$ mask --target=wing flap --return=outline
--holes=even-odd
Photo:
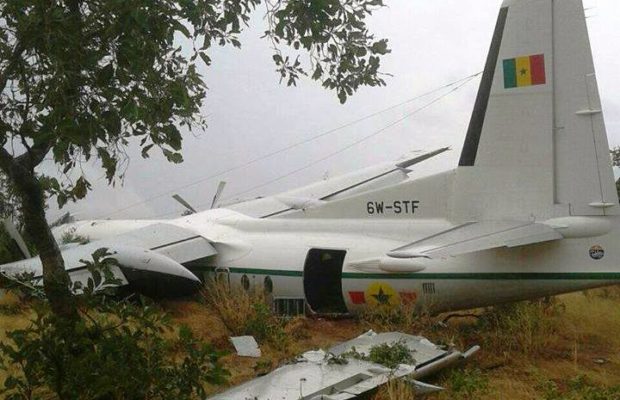
[[[502,221],[487,221],[475,223],[467,223],[390,251],[387,255],[394,258],[443,258],[504,247],[516,247],[563,239],[562,235],[550,226],[532,222]]]

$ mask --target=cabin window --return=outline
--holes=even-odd
[[[241,279],[241,283],[244,290],[248,291],[250,288],[250,281],[247,275],[244,274]]]
[[[270,276],[266,276],[264,280],[264,290],[266,294],[272,294],[273,292],[273,282]]]

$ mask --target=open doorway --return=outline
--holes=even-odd
[[[343,264],[347,251],[339,250],[311,249],[308,253],[305,264],[303,277],[306,300],[312,311],[322,314],[335,313],[348,313],[342,294],[342,274]]]

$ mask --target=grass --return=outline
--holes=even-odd
[[[477,399],[488,393],[488,377],[480,370],[476,368],[470,368],[466,369],[453,369],[445,372],[444,374],[445,380],[447,384],[446,387],[451,398],[456,399]]]
[[[25,328],[28,324],[27,316],[29,315],[27,308],[22,305],[20,301],[15,295],[9,293],[0,297],[0,341],[6,341],[6,332],[17,329]]]
[[[465,365],[461,371],[480,370],[487,380],[486,391],[475,395],[477,399],[589,399],[620,399],[620,393],[615,389],[620,383],[620,315],[617,310],[620,305],[620,289],[615,288],[561,296],[550,303],[521,303],[489,310],[480,317],[451,321],[448,327],[464,345],[479,343],[483,349],[476,358]],[[436,378],[435,383],[452,389],[429,398],[434,399],[466,399],[471,398],[453,388],[461,379],[459,373],[447,372]]]
[[[392,380],[378,390],[377,393],[373,396],[372,400],[394,400],[415,399],[415,390],[412,385],[400,380]]]
[[[235,286],[231,287],[224,281],[214,281],[209,283],[203,296],[207,303],[232,334],[236,336],[247,335],[254,336],[260,344],[268,344],[280,350],[287,350],[290,336],[286,332],[287,321],[274,315],[262,289],[258,288],[245,290]]]
[[[310,320],[305,318],[277,319],[268,311],[254,305],[265,303],[262,293],[231,290],[225,286],[210,290],[207,297],[215,296],[203,302],[187,301],[166,302],[161,307],[171,313],[175,322],[189,326],[197,337],[214,344],[217,348],[229,352],[221,361],[232,374],[229,384],[234,385],[270,371],[283,362],[306,350],[322,348],[350,339],[370,329],[381,331],[395,330],[424,335],[436,343],[453,344],[462,350],[478,343],[482,348],[478,355],[460,368],[445,372],[426,381],[445,387],[446,391],[427,397],[432,400],[457,399],[502,399],[597,400],[620,399],[620,288],[604,289],[562,296],[550,302],[521,303],[484,310],[474,310],[475,317],[452,318],[445,324],[439,324],[446,316],[431,317],[425,313],[416,315],[407,307],[390,311],[369,311],[356,320]],[[4,340],[6,331],[24,327],[27,323],[28,311],[14,298],[6,298],[0,302],[0,340]],[[260,342],[263,356],[259,359],[237,357],[229,341],[229,336],[252,331],[267,332]],[[412,399],[413,389],[408,385],[393,381],[374,396],[374,400]],[[274,340],[280,335],[288,338],[284,346]],[[264,327],[275,323],[277,334]],[[223,390],[213,387],[211,391]]]
[[[358,316],[360,322],[364,328],[373,330],[377,332],[384,332],[395,331],[407,333],[423,334],[425,332],[431,330],[436,321],[427,311],[418,311],[413,304],[406,303],[398,307],[393,308],[389,307],[366,308]]]

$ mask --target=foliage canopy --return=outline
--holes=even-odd
[[[211,65],[210,51],[213,45],[240,47],[239,35],[256,8],[262,5],[262,0],[165,0],[56,0],[43,2],[38,0],[6,0],[0,6],[0,138],[2,145],[15,144],[24,151],[23,161],[34,167],[51,151],[54,160],[65,173],[92,157],[98,157],[110,182],[122,176],[126,147],[132,137],[138,140],[146,158],[153,147],[158,147],[171,162],[181,162],[181,129],[206,126],[200,110],[207,89],[197,67],[198,60]],[[273,60],[281,77],[289,85],[294,85],[300,76],[306,75],[335,91],[342,102],[362,85],[384,85],[379,72],[380,56],[388,53],[387,40],[375,40],[364,20],[373,10],[383,5],[381,0],[292,0],[284,1],[266,0],[266,37],[273,45]],[[83,175],[74,182],[60,182],[46,178],[45,184],[61,205],[70,200],[84,197],[91,185]],[[67,184],[71,190],[64,190],[62,183]]]

